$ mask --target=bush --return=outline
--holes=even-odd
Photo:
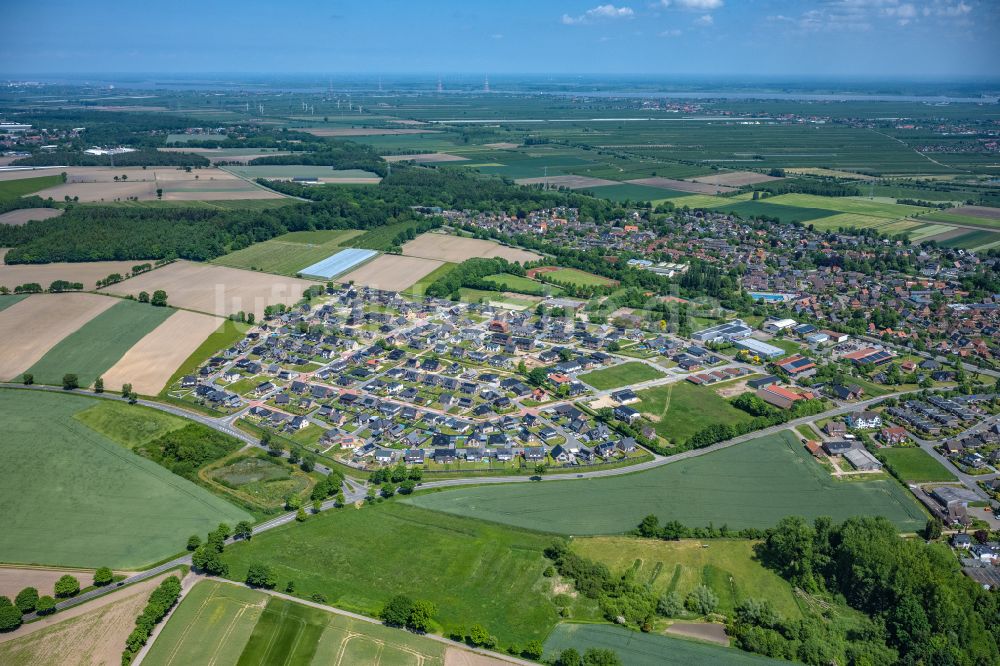
[[[46,595],[39,598],[35,608],[36,612],[40,615],[48,615],[55,612],[56,601],[53,597]]]
[[[93,582],[95,586],[104,586],[109,584],[114,580],[114,575],[111,569],[107,567],[100,567],[94,572]]]
[[[691,611],[703,615],[707,615],[715,611],[718,606],[719,598],[711,589],[704,585],[698,585],[687,597],[685,601],[686,608]]]
[[[584,666],[621,666],[622,662],[616,653],[608,649],[596,648],[588,648],[584,654],[582,662]]]
[[[658,601],[657,606],[657,613],[662,616],[668,618],[672,618],[682,616],[684,609],[684,605],[679,594],[675,590],[662,595]]]
[[[59,578],[55,584],[54,589],[56,597],[64,598],[76,595],[80,589],[79,581],[71,575],[66,574]]]
[[[63,376],[62,382],[62,386],[64,390],[73,390],[79,388],[79,383],[78,376],[73,373],[68,373]]]
[[[259,564],[251,564],[248,569],[245,581],[249,586],[268,589],[273,589],[276,584],[276,579],[271,569],[267,565]]]
[[[29,613],[35,611],[39,599],[39,595],[37,589],[32,587],[27,587],[19,592],[14,601],[14,605],[24,613]]]
[[[582,666],[583,662],[581,656],[577,650],[573,648],[567,648],[560,653],[555,663],[555,666]]]
[[[0,606],[0,632],[8,632],[17,629],[22,623],[22,612],[17,606],[10,604]]]

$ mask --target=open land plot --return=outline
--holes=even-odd
[[[55,345],[92,319],[118,303],[116,299],[90,294],[50,294],[30,296],[0,311],[0,340],[4,341],[0,354],[0,379],[7,380],[14,379],[40,359]]]
[[[783,194],[765,199],[767,204],[827,210],[845,213],[853,213],[891,219],[899,219],[927,212],[926,208],[908,205],[872,201],[865,198],[843,197],[829,197],[799,193],[794,194]]]
[[[7,510],[0,514],[0,530],[6,536],[0,543],[0,561],[64,566],[138,568],[178,552],[189,534],[208,532],[222,520],[231,523],[251,517],[202,488],[137,455],[76,419],[74,415],[94,405],[97,399],[77,395],[11,389],[0,391],[0,411],[5,415],[4,464],[0,469],[0,487]]]
[[[985,228],[990,228],[1000,230],[1000,218],[991,217],[980,215],[969,215],[961,212],[962,208],[939,211],[934,211],[921,215],[919,219],[931,222],[947,223]]]
[[[106,388],[110,390],[120,389],[123,384],[130,383],[136,392],[146,395],[154,395],[164,388],[177,367],[207,339],[223,322],[222,318],[193,312],[179,310],[142,338],[132,347],[110,368],[103,375]]]
[[[837,481],[809,455],[789,430],[781,434],[762,437],[719,451],[632,474],[582,480],[547,480],[543,483],[467,488],[414,496],[402,501],[425,508],[548,532],[577,535],[620,534],[637,526],[644,516],[654,512],[662,521],[677,520],[688,526],[727,525],[733,529],[773,526],[791,511],[809,519],[828,514],[836,521],[859,515],[883,515],[904,531],[914,531],[924,526],[927,517],[911,495],[892,478],[848,483]]]
[[[488,276],[483,279],[497,286],[498,289],[517,292],[534,295],[539,295],[554,296],[562,294],[563,290],[560,287],[543,283],[525,277],[504,273]]]
[[[806,175],[812,175],[845,179],[864,180],[871,180],[875,178],[869,175],[847,171],[821,168],[810,168],[789,168],[784,170],[788,173]]]
[[[345,283],[351,282],[360,286],[367,286],[390,291],[403,291],[425,276],[442,266],[444,262],[440,261],[409,256],[393,255],[382,255],[337,279],[338,282]]]
[[[980,206],[967,205],[961,206],[951,211],[956,214],[965,216],[991,220],[1000,220],[1000,208]]]
[[[658,435],[672,442],[680,443],[685,441],[709,423],[733,425],[750,421],[752,417],[745,412],[733,406],[714,389],[718,387],[697,386],[688,382],[678,382],[645,390],[637,393],[642,401],[633,407],[650,418]]]
[[[305,289],[315,283],[298,278],[278,276],[220,266],[183,261],[175,262],[156,270],[107,287],[103,290],[113,294],[137,296],[142,290],[151,293],[159,289],[166,290],[169,302],[173,306],[225,317],[240,311],[253,312],[260,318],[266,306],[280,303],[291,305],[300,299]]]
[[[968,249],[972,250],[987,246],[991,246],[1000,240],[1000,233],[986,230],[968,230],[963,234],[955,236],[943,241],[938,241],[939,245],[944,247],[962,249]]]
[[[23,589],[27,587],[33,587],[37,589],[40,595],[53,594],[54,584],[62,575],[69,574],[75,576],[80,582],[82,587],[89,585],[92,580],[94,571],[89,569],[62,568],[22,567],[4,565],[0,567],[0,596],[4,596],[12,600]]]
[[[329,166],[315,165],[250,165],[227,167],[227,171],[245,178],[251,179],[262,178],[280,180],[290,180],[297,177],[314,178],[327,183],[354,183],[377,182],[381,179],[375,173],[359,169],[338,169]]]
[[[146,445],[158,438],[186,426],[190,423],[183,418],[163,411],[150,409],[135,409],[134,406],[120,401],[98,400],[88,407],[73,414],[73,418],[79,421],[92,430],[129,449]]]
[[[667,190],[711,195],[721,193],[734,192],[737,188],[711,182],[707,182],[700,178],[689,181],[662,177],[651,177],[625,181],[632,184],[648,186]]]
[[[588,559],[604,563],[614,574],[621,575],[631,570],[637,582],[649,586],[657,597],[667,592],[677,592],[682,599],[702,583],[711,588],[720,598],[720,612],[730,615],[738,603],[748,597],[768,600],[783,617],[794,620],[801,617],[801,612],[795,600],[791,585],[772,570],[765,568],[758,560],[753,549],[756,542],[744,539],[663,541],[629,536],[625,537],[586,537],[573,539],[570,549]]]
[[[439,134],[440,130],[418,129],[371,128],[339,127],[341,128],[303,128],[300,130],[320,137],[343,137],[348,136],[352,137],[363,136],[388,136],[426,134]]]
[[[571,189],[580,189],[595,188],[605,186],[615,186],[620,184],[616,181],[592,177],[573,175],[555,175],[557,176],[516,179],[515,183],[522,185],[526,185],[543,184],[554,187],[565,187]]]
[[[57,217],[63,213],[63,209],[47,208],[29,208],[10,211],[6,213],[0,214],[0,225],[4,224],[17,226],[25,224],[30,221],[49,219],[53,217]]]
[[[256,270],[290,276],[295,275],[304,268],[334,254],[352,238],[361,234],[359,230],[330,230],[332,231],[291,232],[263,242],[257,243],[212,260],[212,263],[237,268]]]
[[[579,376],[580,380],[599,390],[613,389],[660,378],[666,375],[643,362],[627,362],[612,367],[593,371]]]
[[[175,611],[152,646],[144,663],[153,666],[178,666],[191,663],[211,663],[217,666],[233,666],[237,664],[328,664],[340,666],[356,663],[378,663],[390,666],[444,666],[446,651],[453,650],[461,655],[475,655],[459,648],[450,648],[436,641],[401,630],[348,617],[281,597],[219,581],[207,580],[196,584]]]
[[[27,372],[33,374],[35,382],[41,384],[60,385],[65,373],[75,373],[78,377],[79,385],[83,387],[89,386],[122,358],[125,353],[174,313],[173,309],[119,299],[113,306],[100,313],[55,344],[37,361],[28,368]],[[171,344],[161,338],[157,342]]]
[[[381,157],[384,161],[392,163],[407,161],[412,161],[425,164],[468,161],[468,158],[463,156],[440,152],[433,153],[425,153],[401,155],[386,155]]]
[[[770,182],[781,179],[780,177],[772,176],[754,172],[744,171],[732,171],[734,172],[719,173],[691,178],[692,181],[707,184],[734,187]]]
[[[224,319],[222,325],[202,342],[174,372],[163,391],[165,393],[186,374],[192,374],[211,357],[217,354],[219,350],[229,348],[242,339],[250,329],[250,325],[233,321],[229,319]]]
[[[442,515],[393,501],[381,504],[318,514],[303,523],[279,528],[256,536],[251,541],[228,546],[222,558],[230,565],[230,578],[242,581],[251,562],[268,562],[279,581],[295,580],[296,594],[308,598],[315,593],[323,594],[331,605],[361,613],[376,614],[388,598],[398,593],[432,601],[439,609],[437,619],[446,631],[473,621],[481,623],[505,644],[543,638],[558,619],[555,607],[547,597],[542,573],[547,564],[541,551],[551,543],[550,536],[503,527],[468,518]]]
[[[25,299],[29,295],[23,294],[0,294],[0,311],[1,311]]]
[[[641,633],[615,625],[563,623],[557,626],[546,640],[544,644],[546,658],[555,658],[563,650],[572,647],[582,654],[589,648],[601,648],[611,650],[617,654],[624,664],[631,666],[660,666],[664,665],[689,666],[714,666],[718,664],[737,666],[757,666],[787,663],[735,649],[653,633]]]
[[[135,626],[135,619],[143,610],[151,593],[169,574],[164,574],[87,603],[23,626],[14,632],[0,636],[0,662],[8,666],[110,666],[121,663],[121,654],[126,639]]]
[[[552,267],[541,267],[538,273],[546,278],[560,282],[582,287],[591,286],[612,286],[618,284],[617,281],[574,268],[565,268],[555,267],[555,270],[548,270]]]
[[[213,165],[219,162],[248,162],[254,159],[262,157],[285,156],[293,153],[281,151],[270,151],[258,148],[238,148],[224,149],[202,148],[158,148],[163,152],[177,152],[197,154],[209,160]]]
[[[39,176],[37,171],[5,171],[0,173],[0,200],[7,199],[13,199],[35,193],[62,183],[61,172],[47,172],[52,175]]]
[[[447,262],[458,263],[473,257],[494,258],[502,258],[514,262],[524,262],[537,260],[541,257],[535,253],[517,248],[510,247],[491,241],[428,232],[405,244],[402,249],[403,255]]]
[[[954,475],[938,461],[919,447],[907,447],[905,448],[888,448],[880,450],[880,455],[884,457],[887,464],[903,479],[907,481],[918,482],[955,481]]]
[[[451,263],[444,263],[423,277],[405,290],[405,294],[413,298],[422,298],[425,294],[427,287],[434,282],[454,270],[457,264]]]
[[[658,201],[666,197],[684,195],[682,191],[661,189],[644,185],[625,183],[620,183],[612,185],[588,188],[591,194],[597,197],[617,202],[632,201]]]
[[[742,201],[737,203],[717,205],[712,208],[716,210],[723,211],[746,218],[765,216],[776,218],[783,223],[792,222],[812,222],[816,220],[836,215],[836,211],[828,209],[783,205],[771,205],[771,199],[758,201]],[[682,205],[676,200],[672,200],[675,205]]]

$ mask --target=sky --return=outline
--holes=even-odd
[[[298,0],[282,2],[271,0],[174,0],[168,3],[61,0],[33,0],[8,3],[3,12],[3,37],[0,41],[0,79],[29,74],[169,73],[253,73],[257,74],[414,73],[444,76],[457,73],[524,74],[610,74],[793,77],[845,77],[950,80],[960,78],[1000,79],[1000,0],[618,0],[611,2],[534,0]]]

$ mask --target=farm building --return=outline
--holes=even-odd
[[[844,452],[844,457],[857,471],[878,471],[882,469],[882,464],[869,452],[862,448],[855,448]]]
[[[779,347],[751,338],[740,340],[735,342],[735,346],[739,349],[743,349],[762,358],[773,359],[785,355],[785,351]]]

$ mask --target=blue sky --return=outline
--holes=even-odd
[[[0,77],[19,74],[127,72],[380,73],[577,73],[678,75],[847,76],[949,79],[965,76],[1000,78],[1000,0],[618,0],[614,2],[523,0],[437,0],[422,2],[391,0],[295,1],[217,0],[158,2],[35,0],[6,3],[0,47]]]

